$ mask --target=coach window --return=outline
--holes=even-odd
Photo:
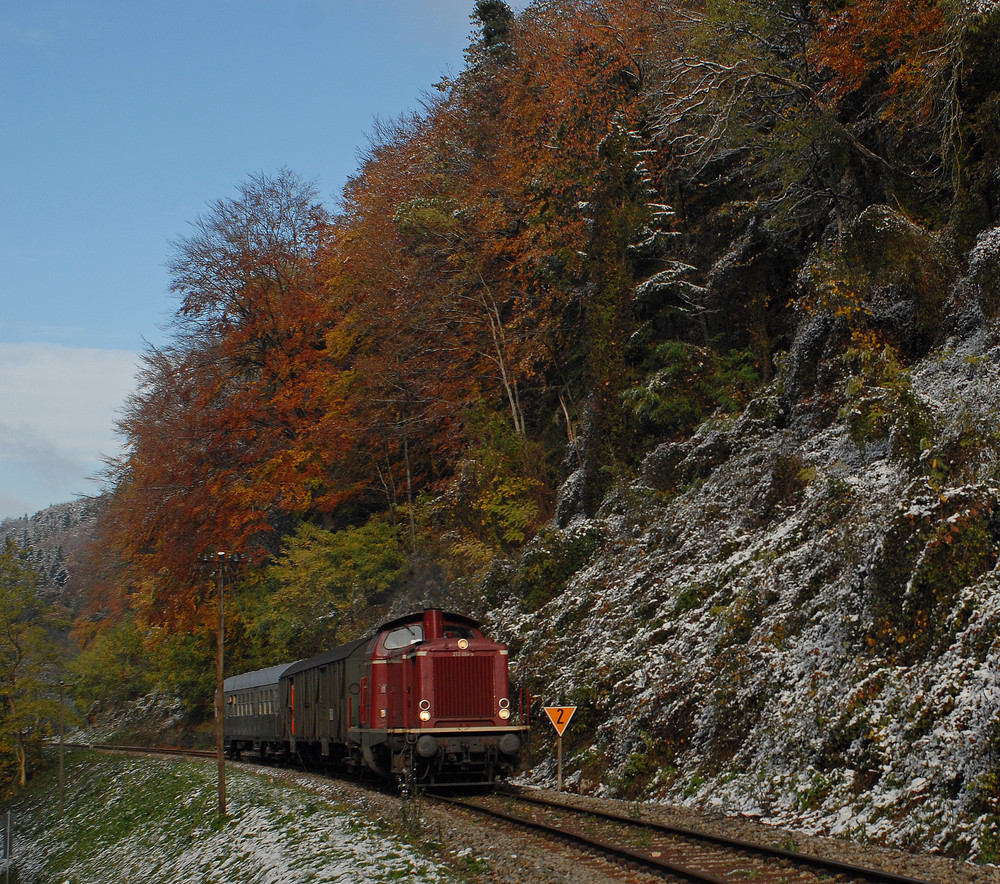
[[[421,624],[414,624],[397,628],[386,634],[384,642],[384,646],[386,650],[396,649],[405,647],[423,640],[423,628]]]

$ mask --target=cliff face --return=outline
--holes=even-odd
[[[645,459],[640,476],[617,487],[593,520],[574,513],[572,479],[565,487],[561,520],[535,541],[551,551],[586,550],[585,563],[530,612],[513,600],[496,602],[492,618],[510,637],[518,676],[542,702],[579,705],[568,736],[568,780],[581,790],[715,806],[785,824],[992,861],[1000,850],[996,810],[1000,789],[1000,470],[1000,344],[993,315],[1000,236],[983,235],[941,309],[939,338],[905,368],[887,350],[859,356],[843,345],[843,319],[828,315],[804,319],[777,382],[734,420],[709,421],[687,442],[661,445]],[[553,776],[542,725],[538,726],[539,763],[529,775],[540,780]],[[887,288],[870,310],[896,316],[905,305]]]

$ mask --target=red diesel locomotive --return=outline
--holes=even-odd
[[[302,760],[339,762],[386,777],[410,778],[425,784],[483,784],[508,775],[516,768],[528,727],[510,706],[507,647],[485,637],[474,619],[433,609],[389,621],[361,639],[308,659],[226,678],[225,750],[232,758],[253,750],[262,758],[299,756]]]

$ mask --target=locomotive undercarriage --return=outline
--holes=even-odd
[[[425,786],[475,786],[488,785],[513,774],[523,739],[513,730],[496,733],[423,733],[418,730],[389,732],[352,729],[351,742],[347,744],[324,740],[320,743],[298,741],[294,743],[245,740],[228,740],[226,755],[234,761],[253,754],[263,763],[285,763],[294,762],[321,765],[344,765],[356,771],[366,770],[383,778]]]
[[[392,777],[400,781],[431,786],[488,785],[513,773],[523,738],[513,731],[472,733],[429,733],[418,730],[393,731],[371,731],[360,733],[360,753],[366,767],[383,777]]]

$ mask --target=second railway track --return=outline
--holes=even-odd
[[[821,881],[836,881],[855,884],[932,884],[927,881],[876,869],[866,868],[784,849],[662,824],[636,816],[626,816],[576,807],[523,790],[461,798],[438,796],[438,800],[578,845],[661,875],[668,879],[706,884],[733,884],[750,880],[762,884],[814,884]]]

